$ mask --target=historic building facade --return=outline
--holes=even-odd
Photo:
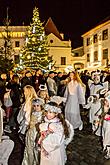
[[[17,63],[19,62],[19,56],[20,50],[23,46],[24,45],[25,37],[27,26],[10,26],[8,27],[9,35],[11,36],[11,40],[13,51],[14,49],[14,54],[12,58],[13,58],[14,62]],[[0,26],[0,47],[4,47],[5,42],[3,38],[3,36],[6,36],[5,28],[7,27],[3,26]]]
[[[71,41],[65,41],[64,39],[64,35],[59,33],[59,32],[56,27],[51,18],[49,18],[45,26],[45,31],[48,37],[47,37],[49,48],[49,55],[55,63],[55,69],[58,70],[64,71],[64,69],[72,64],[71,46]]]
[[[74,69],[84,69],[86,65],[86,58],[84,54],[84,51],[83,46],[81,47],[77,47],[79,48],[72,49],[72,64]]]
[[[107,19],[103,21],[97,26],[89,31],[82,35],[83,39],[84,55],[85,53],[86,61],[86,66],[84,67],[91,68],[95,68],[95,67],[97,68],[108,67],[108,66],[110,62],[110,18]]]
[[[46,36],[47,34],[47,39],[49,47],[49,57],[52,58],[52,59],[55,64],[55,69],[63,71],[69,64],[70,66],[72,61],[71,50],[71,41],[65,41],[64,38],[63,34],[60,34],[56,27],[51,18],[49,18],[44,28],[45,28]],[[12,46],[14,50],[15,53],[14,54],[13,59],[16,64],[20,62],[19,61],[20,51],[23,46],[25,42],[25,38],[27,26],[9,26],[9,29],[11,38]],[[0,26],[0,46],[1,48],[4,44],[4,41],[3,36],[7,34],[4,32],[5,26]]]

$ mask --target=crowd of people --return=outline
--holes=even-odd
[[[19,137],[20,143],[25,146],[24,151],[23,159],[21,163],[23,165],[64,165],[67,159],[66,152],[66,148],[69,143],[73,140],[74,134],[74,130],[78,129],[80,132],[83,128],[83,123],[80,112],[81,108],[85,109],[89,111],[89,121],[91,124],[91,128],[95,135],[102,137],[103,147],[103,151],[105,151],[105,158],[110,160],[110,92],[110,73],[105,71],[93,71],[90,73],[86,70],[80,73],[72,70],[67,74],[60,72],[57,73],[53,71],[44,73],[39,68],[34,71],[27,70],[19,74],[12,73],[8,74],[2,73],[0,79],[0,149],[0,164],[4,165],[8,164],[8,159],[14,147],[14,142],[8,137],[6,133],[13,133],[13,129],[17,131]]]

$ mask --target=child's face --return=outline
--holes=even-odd
[[[38,112],[42,111],[41,110],[41,106],[38,104],[34,105],[33,104],[33,109]]]
[[[49,110],[46,114],[47,119],[50,120],[56,117],[56,113],[50,111]]]

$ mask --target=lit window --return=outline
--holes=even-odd
[[[90,62],[90,54],[88,52],[87,57],[87,62]]]
[[[90,38],[87,38],[87,46],[91,45],[90,44]]]
[[[95,51],[94,54],[94,62],[97,62],[98,60],[98,51]]]
[[[19,41],[15,41],[15,47],[20,47],[20,42]]]
[[[103,52],[103,59],[108,59],[108,49],[104,49]]]
[[[108,38],[108,29],[107,29],[102,32],[103,36],[103,40],[107,40]]]
[[[96,43],[98,41],[97,34],[95,34],[94,37],[94,43]]]
[[[66,57],[61,57],[61,65],[66,65]]]

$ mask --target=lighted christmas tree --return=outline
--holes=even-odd
[[[14,53],[15,53],[13,48],[12,47],[11,36],[11,32],[9,28],[10,21],[8,15],[8,7],[7,9],[7,16],[5,20],[4,18],[4,30],[5,31],[1,32],[3,38],[3,42],[1,47],[0,48],[0,73],[4,72],[6,73],[12,69],[13,69],[14,65],[13,60]]]
[[[45,34],[45,30],[44,29],[43,24],[40,20],[39,16],[39,12],[38,8],[35,7],[34,11],[33,9],[33,15],[32,22],[28,28],[27,31],[25,45],[23,49],[20,54],[21,60],[20,60],[22,64],[26,67],[36,68],[40,67],[39,68],[47,69],[50,62],[49,58],[48,57],[48,51],[47,38]]]

